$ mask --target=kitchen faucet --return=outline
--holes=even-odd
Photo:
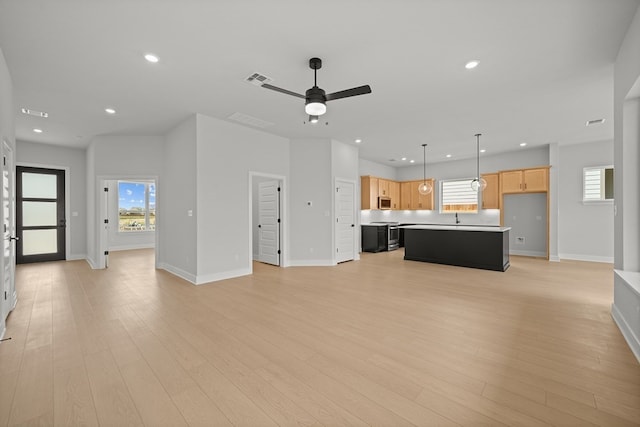
[[[455,222],[456,224],[460,224],[461,221],[460,220],[458,217],[458,213],[456,211],[455,216]]]

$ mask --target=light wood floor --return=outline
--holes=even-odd
[[[362,255],[362,260],[333,267],[281,269],[256,263],[254,275],[195,287],[165,272],[154,270],[151,250],[112,252],[110,269],[93,272],[83,260],[17,266],[18,307],[9,317],[6,336],[13,339],[0,344],[0,424],[79,425],[198,425],[217,426],[362,425],[395,426],[424,425],[493,425],[626,426],[640,423],[640,367],[611,318],[612,266],[603,264],[571,262],[551,263],[543,260],[512,257],[512,267],[504,273],[403,261],[403,251]]]

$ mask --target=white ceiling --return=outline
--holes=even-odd
[[[555,142],[565,144],[605,140],[613,138],[613,64],[623,37],[637,8],[639,0],[330,0],[318,1],[296,0],[110,0],[0,0],[0,44],[13,79],[17,139],[84,148],[95,135],[162,134],[195,112],[226,120],[236,111],[274,124],[264,131],[291,138],[330,137],[349,144],[361,137],[360,157],[400,167],[404,162],[388,162],[406,156],[421,164],[423,143],[427,143],[429,162],[442,161],[449,152],[453,159],[475,156],[475,133],[482,133],[481,144],[489,154],[517,149],[522,141],[530,147]],[[308,67],[309,57],[322,57],[323,67],[318,74],[318,85],[329,93],[369,83],[372,94],[328,102],[323,122],[315,125],[305,124],[304,101],[245,83],[244,78],[257,71],[275,79],[272,84],[301,93],[313,85],[313,72]],[[21,107],[49,112],[47,120],[20,114]],[[161,61],[153,66],[142,58],[147,51],[157,54]],[[481,61],[476,70],[466,70],[463,65],[472,58]],[[605,124],[585,127],[586,120],[605,118]],[[109,106],[118,112],[110,117],[104,111]],[[45,132],[35,135],[36,126]]]

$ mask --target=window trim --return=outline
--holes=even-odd
[[[600,165],[598,166],[591,166],[583,167],[582,176],[582,195],[581,200],[584,205],[614,204],[614,198],[606,199],[607,198],[593,199],[585,199],[586,184],[585,180],[586,172],[590,170],[601,170],[601,177],[607,169],[615,170],[613,165]],[[601,189],[602,197],[606,197],[603,193]],[[602,189],[602,180],[599,185]]]
[[[471,182],[476,178],[454,178],[450,179],[439,180],[439,208],[438,212],[441,214],[454,214],[459,213],[472,214],[470,213],[477,214],[480,210],[480,199],[481,191],[473,191],[471,188]],[[453,210],[444,210],[444,198],[445,194],[444,187],[446,183],[451,182],[458,182],[463,181],[468,184],[469,192],[473,192],[476,198],[475,209]],[[466,205],[472,206],[474,204],[468,203]]]

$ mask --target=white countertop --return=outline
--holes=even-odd
[[[487,226],[481,226],[459,225],[426,225],[416,225],[402,226],[402,228],[409,229],[416,229],[439,230],[466,231],[498,232],[503,232],[507,231],[511,229],[511,227]]]

